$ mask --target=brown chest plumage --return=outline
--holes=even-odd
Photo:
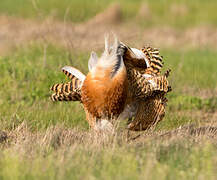
[[[126,70],[119,74],[113,79],[110,78],[109,74],[104,76],[104,77],[97,76],[95,77],[91,75],[93,74],[88,74],[86,78],[82,87],[81,94],[81,100],[84,106],[89,124],[94,125],[95,120],[96,122],[96,118],[99,119],[105,118],[109,120],[116,119],[123,110],[125,105],[127,94],[127,81]]]

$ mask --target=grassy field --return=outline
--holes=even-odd
[[[214,0],[205,0],[207,1],[199,0],[195,1],[183,0],[159,0],[161,1],[153,0],[135,0],[121,0],[117,1],[113,0],[109,1],[105,0],[95,0],[91,1],[85,0],[80,1],[76,0],[70,1],[72,0],[45,0],[17,0],[15,1],[1,0],[0,12],[9,15],[17,16],[27,18],[36,18],[43,19],[49,16],[53,17],[60,20],[65,20],[73,22],[80,22],[85,21],[89,19],[106,8],[106,7],[114,2],[118,2],[121,6],[123,13],[123,17],[125,21],[134,21],[141,25],[146,26],[156,26],[169,25],[177,27],[187,27],[197,25],[210,25],[217,26],[217,17],[216,8],[217,2]]]
[[[24,45],[17,46],[0,55],[0,175],[0,179],[107,179],[217,179],[217,83],[216,79],[217,75],[217,48],[202,47],[185,49],[161,47],[161,53],[164,57],[164,70],[171,67],[172,73],[169,79],[174,90],[167,95],[169,100],[165,118],[154,130],[141,133],[131,133],[132,140],[127,141],[127,133],[124,129],[124,122],[113,137],[103,136],[89,130],[82,107],[79,103],[66,103],[62,102],[54,103],[49,100],[49,87],[55,83],[68,81],[67,77],[61,72],[61,67],[68,65],[76,67],[87,74],[87,63],[90,52],[86,50],[68,49],[56,43],[50,43],[46,44],[32,40]],[[163,24],[181,31],[183,27],[187,28],[202,25],[216,26],[217,15],[215,8],[217,4],[214,0],[182,1],[163,0],[159,1],[128,1],[120,1],[124,19],[120,25],[125,27],[125,23],[135,21],[137,27],[142,29],[148,25],[157,28]],[[67,17],[67,21],[81,23],[89,19],[106,8],[112,2],[104,1],[89,1],[49,0],[45,1],[39,0],[20,0],[14,1],[2,0],[0,4],[0,15],[13,16],[34,21],[53,16],[55,20],[62,21]],[[142,16],[138,16],[138,10],[142,4],[148,5],[151,19],[144,22]],[[172,6],[178,12],[177,16],[172,16]],[[205,9],[209,9],[209,15]],[[138,139],[132,139],[138,135]]]

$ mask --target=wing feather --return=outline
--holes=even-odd
[[[81,72],[77,69],[73,67],[69,66],[64,66],[62,69],[62,70],[64,73],[65,74],[71,79],[73,79],[74,77],[78,78],[82,83],[85,79],[87,77]]]

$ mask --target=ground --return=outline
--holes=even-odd
[[[184,0],[152,1],[139,1],[122,0],[117,3],[95,0],[91,2],[86,0],[79,1],[59,0],[35,0],[31,1],[25,0],[2,0],[0,7],[0,113],[0,179],[160,179],[217,179],[217,173],[217,71],[217,25],[216,0],[205,1],[199,0],[197,2]],[[61,67],[68,65],[76,67],[87,74],[87,62],[91,51],[95,50],[99,54],[103,51],[104,34],[112,32],[117,34],[119,39],[130,46],[139,48],[146,44],[159,48],[164,58],[164,70],[171,67],[172,71],[169,80],[174,90],[168,94],[168,104],[164,120],[158,124],[156,128],[145,132],[131,132],[128,139],[124,121],[113,136],[103,136],[93,132],[88,127],[82,107],[79,103],[66,103],[62,102],[54,103],[49,100],[49,87],[54,83],[68,81],[67,77],[61,72]]]

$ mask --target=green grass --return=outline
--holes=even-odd
[[[57,19],[61,20],[65,20],[73,22],[81,22],[85,21],[94,16],[98,13],[104,10],[110,4],[113,2],[119,2],[120,5],[123,12],[123,19],[127,21],[131,20],[138,23],[145,27],[150,26],[161,26],[170,25],[176,27],[190,27],[196,25],[217,25],[217,15],[216,10],[217,2],[214,0],[209,0],[205,1],[201,0],[194,1],[184,0],[159,0],[148,0],[144,1],[140,0],[133,1],[133,0],[108,1],[104,0],[95,0],[91,1],[85,0],[61,0],[63,1],[55,0],[15,0],[17,1],[9,0],[1,0],[0,14],[6,14],[14,16],[18,16],[26,18],[38,18],[43,19],[46,17],[51,16]],[[145,14],[149,14],[145,17],[137,17],[140,8],[143,4],[147,4],[150,12],[144,12]],[[178,13],[174,13],[172,9],[178,5],[182,6]]]
[[[9,128],[13,125],[18,125],[25,120],[34,129],[46,128],[51,125],[62,123],[68,127],[73,127],[78,126],[82,128],[88,128],[82,107],[79,103],[63,103],[65,102],[54,103],[49,100],[49,89],[52,84],[67,81],[67,77],[59,70],[65,65],[71,65],[76,67],[86,74],[87,70],[87,61],[90,54],[82,52],[68,52],[63,49],[49,45],[47,49],[47,53],[45,58],[43,46],[39,44],[33,44],[28,47],[19,49],[12,54],[4,57],[0,57],[0,62],[2,70],[0,72],[1,80],[0,84],[1,88],[0,91],[1,101],[0,99],[1,126]],[[172,50],[161,51],[165,59],[165,66],[172,69],[172,74],[170,79],[173,90],[168,96],[169,100],[168,107],[169,112],[189,110],[194,110],[215,111],[217,108],[217,101],[215,97],[210,97],[205,99],[195,96],[183,94],[186,87],[192,87],[191,94],[207,89],[213,90],[216,88],[217,66],[216,60],[217,52],[213,51],[201,50],[186,51],[176,52]],[[166,118],[165,123],[170,119],[175,116],[170,116]],[[173,128],[183,123],[180,122],[172,127]],[[189,117],[185,117],[183,122],[186,122]],[[71,61],[69,57],[71,55]]]
[[[177,91],[181,90],[188,87],[189,89],[193,88],[197,88],[196,92],[198,92],[202,89],[210,88],[212,89],[216,88],[216,81],[217,71],[215,70],[217,67],[216,58],[215,58],[217,51],[204,50],[200,50],[178,51],[174,51],[168,50],[170,51],[162,51],[162,55],[164,56],[166,65],[168,65],[167,67],[171,68],[172,70],[171,80],[173,87]]]
[[[84,73],[88,73],[87,64],[89,52],[73,50],[69,51],[58,46],[33,43],[21,46],[0,57],[0,176],[0,180],[59,179],[113,179],[198,179],[205,179],[212,180],[217,179],[217,155],[216,134],[193,135],[184,129],[179,133],[175,131],[171,137],[158,135],[165,132],[176,129],[182,125],[199,124],[213,125],[209,116],[213,115],[214,119],[217,111],[216,81],[217,73],[217,51],[210,49],[162,49],[160,53],[164,56],[165,66],[164,70],[171,68],[172,72],[169,78],[173,91],[168,94],[168,104],[165,117],[150,134],[144,133],[134,141],[126,142],[125,121],[114,136],[104,137],[103,134],[98,134],[91,132],[85,119],[85,115],[81,104],[77,102],[66,103],[62,102],[53,103],[49,98],[51,93],[49,89],[51,85],[69,80],[61,71],[61,67],[68,65],[76,67]],[[130,22],[143,28],[169,26],[179,29],[198,26],[217,26],[216,0],[131,0],[119,0],[123,14],[123,22]],[[43,20],[51,16],[57,20],[78,23],[86,21],[105,9],[112,3],[118,1],[96,0],[91,1],[81,0],[0,0],[0,15],[7,15],[33,20]],[[138,16],[139,9],[144,4],[148,6],[149,12],[143,16]],[[6,132],[8,137],[5,141],[2,131]],[[173,12],[178,5],[181,12]],[[131,138],[140,133],[131,133]]]
[[[132,145],[130,146],[126,144],[120,146],[119,144],[113,143],[109,146],[95,146],[88,143],[88,145],[81,145],[77,144],[67,147],[59,147],[59,150],[55,150],[51,147],[47,149],[47,148],[36,146],[33,152],[37,151],[37,154],[29,155],[27,151],[21,152],[18,150],[16,154],[12,154],[15,150],[5,150],[1,152],[0,167],[0,176],[2,180],[7,179],[68,179],[145,179],[171,179],[207,179],[211,180],[216,178],[216,173],[217,157],[216,159],[217,150],[216,146],[208,142],[203,144],[203,146],[188,140],[182,141],[168,142],[160,142],[154,141],[151,143]],[[30,144],[35,146],[35,143]]]
[[[52,84],[67,80],[61,70],[62,65],[72,64],[71,63],[68,57],[69,53],[61,49],[48,46],[48,53],[45,61],[43,46],[33,46],[31,49],[22,49],[10,56],[0,58],[2,70],[0,73],[1,79],[1,87],[0,95],[5,98],[0,99],[1,117],[2,124],[7,124],[8,120],[19,122],[20,121],[31,121],[33,128],[46,127],[51,124],[61,123],[65,123],[71,126],[75,121],[77,126],[79,123],[84,124],[80,119],[84,119],[84,114],[79,112],[83,111],[80,105],[76,105],[76,103],[70,103],[68,104],[64,103],[58,104],[52,103],[49,99],[50,94],[49,89]],[[79,60],[77,55],[73,55],[73,65],[86,72],[85,68],[86,64],[84,63],[88,56],[81,53],[79,55]],[[71,116],[71,110],[74,110],[75,116]],[[66,114],[70,115],[67,117],[64,115]]]
[[[66,133],[74,128],[78,130],[78,136],[87,131],[88,127],[82,107],[79,103],[64,103],[62,102],[54,103],[49,100],[49,88],[53,83],[63,82],[68,80],[60,70],[62,66],[67,65],[75,66],[85,73],[87,72],[87,61],[90,53],[84,52],[67,51],[61,48],[49,45],[45,57],[44,50],[44,45],[38,44],[33,44],[16,50],[14,52],[0,58],[1,69],[0,74],[1,79],[0,84],[0,129],[10,132],[12,134],[8,141],[0,144],[0,179],[145,179],[160,179],[205,179],[215,179],[216,175],[217,159],[216,160],[217,149],[215,144],[205,140],[198,145],[197,140],[189,138],[180,140],[179,138],[173,141],[167,140],[156,141],[151,139],[146,142],[131,144],[126,143],[119,136],[111,141],[103,143],[96,143],[92,138],[77,137],[76,133],[71,135]],[[216,89],[217,63],[216,59],[217,51],[196,50],[174,51],[173,49],[161,50],[165,60],[166,68],[170,67],[172,71],[171,79],[173,90],[168,96],[169,101],[166,116],[163,121],[158,124],[156,131],[167,130],[173,129],[186,124],[199,121],[194,115],[194,111],[213,112],[217,110],[217,101],[216,97],[212,97],[202,98],[196,95],[199,90],[209,89],[212,90]],[[185,88],[190,86],[192,92],[185,94]],[[51,131],[50,128],[60,126],[64,128]],[[26,130],[21,128],[23,123],[29,128]]]

